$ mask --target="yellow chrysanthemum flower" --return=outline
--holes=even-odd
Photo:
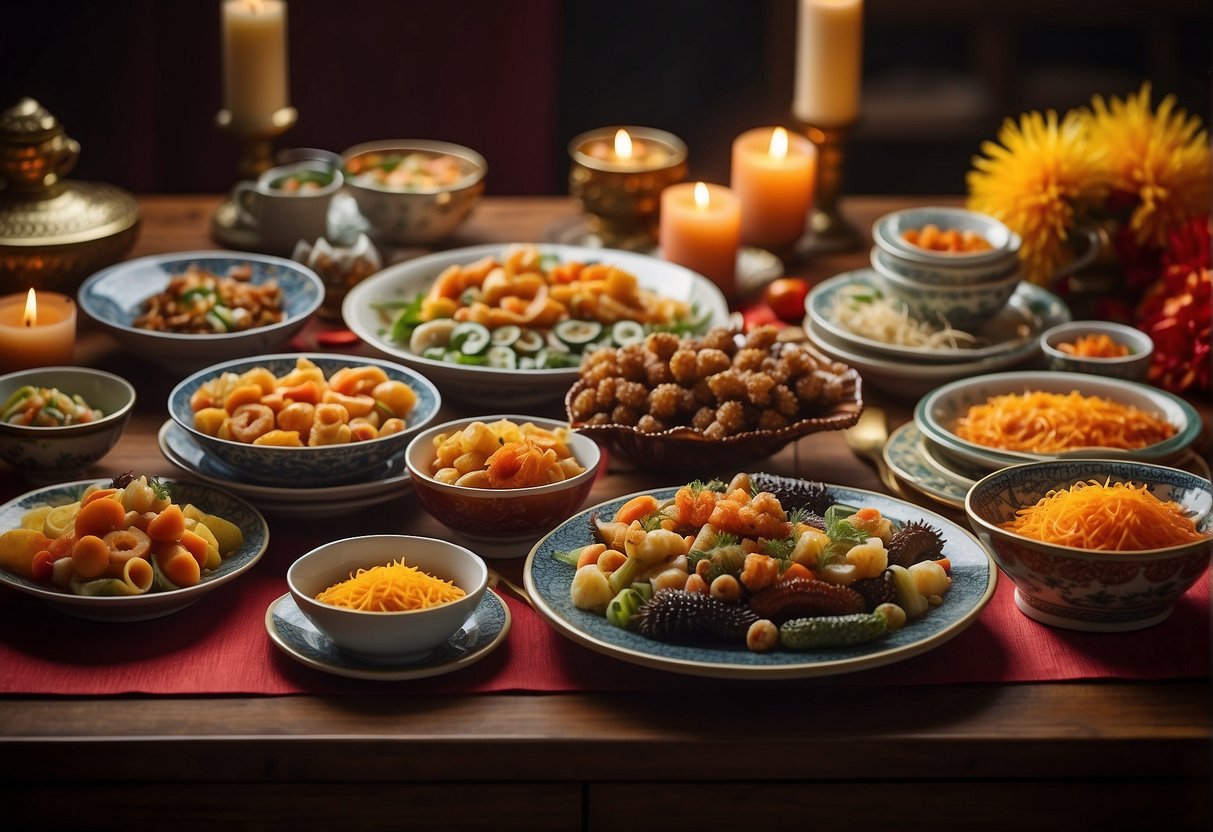
[[[1123,101],[1113,96],[1108,104],[1099,96],[1093,97],[1090,136],[1090,145],[1099,152],[1109,172],[1111,188],[1135,194],[1137,201],[1129,221],[1137,243],[1163,247],[1170,230],[1180,227],[1187,219],[1208,212],[1210,203],[1211,157],[1207,134],[1201,127],[1200,119],[1177,107],[1174,95],[1165,96],[1155,113],[1151,108],[1151,86],[1146,82],[1136,95],[1130,95]]]
[[[1107,193],[1107,178],[1099,151],[1088,140],[1089,117],[1073,110],[1060,119],[1052,109],[1044,115],[1035,111],[1023,114],[1018,122],[1007,118],[999,132],[998,143],[985,141],[980,148],[984,156],[973,157],[974,168],[967,175],[969,208],[998,218],[1022,237],[1020,256],[1026,279],[1039,284],[1048,284],[1057,270],[1073,256],[1066,244],[1077,217]]]

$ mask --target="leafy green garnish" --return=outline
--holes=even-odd
[[[372,307],[382,311],[390,311],[399,310],[392,322],[389,336],[391,340],[397,343],[407,344],[415,328],[424,322],[421,316],[421,309],[425,297],[424,293],[418,293],[415,297],[408,301],[379,302]]]
[[[162,499],[171,499],[171,491],[167,484],[163,483],[158,477],[154,477],[147,483],[154,493],[157,500]]]

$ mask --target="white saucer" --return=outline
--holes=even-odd
[[[906,422],[892,431],[883,450],[884,459],[894,474],[919,491],[937,501],[952,508],[963,509],[968,488],[954,477],[948,477],[926,463],[922,453],[923,439],[921,432],[913,422]]]
[[[265,625],[270,638],[283,653],[304,665],[323,672],[353,678],[381,681],[411,680],[446,674],[471,665],[488,655],[502,643],[511,626],[511,617],[507,606],[493,591],[488,590],[470,617],[448,642],[425,656],[410,663],[397,665],[378,665],[366,664],[343,653],[329,638],[318,631],[299,609],[289,592],[270,603],[265,615]]]
[[[365,481],[334,486],[290,488],[242,482],[240,474],[222,462],[207,455],[204,449],[183,429],[172,420],[166,420],[158,432],[157,439],[161,451],[172,464],[199,479],[244,497],[265,513],[283,516],[295,515],[313,517],[332,516],[397,499],[411,488],[411,476],[405,466],[403,452],[390,460],[380,477]]]

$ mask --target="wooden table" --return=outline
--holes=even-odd
[[[825,678],[805,702],[780,701],[758,684],[751,701],[727,704],[736,719],[688,719],[724,708],[720,702],[671,702],[638,695],[299,696],[50,698],[0,698],[0,815],[24,828],[126,829],[169,820],[177,829],[282,828],[396,829],[406,827],[601,830],[616,828],[707,829],[825,828],[1046,829],[1209,828],[1210,706],[1208,680],[882,687],[840,686]],[[76,356],[82,364],[124,369],[141,390],[139,410],[103,469],[173,473],[154,441],[171,381],[124,355],[106,335],[85,330]],[[217,197],[143,198],[144,226],[133,256],[215,247],[206,234]],[[546,230],[575,210],[565,199],[499,198],[486,200],[452,244],[542,239]],[[810,436],[771,459],[767,469],[788,474],[810,458],[816,479],[884,491],[873,470],[853,457],[837,433]],[[596,484],[590,503],[666,482],[614,469]],[[816,280],[866,263],[865,251],[820,257],[796,271]],[[848,201],[847,212],[860,228],[906,201],[869,198]],[[894,426],[910,417],[910,404],[868,392],[867,399],[888,409]],[[441,535],[437,522],[414,515],[410,527],[372,530]],[[0,472],[0,501],[14,497],[25,488],[8,470]],[[494,562],[516,579],[522,565]]]

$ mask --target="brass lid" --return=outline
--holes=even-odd
[[[139,221],[139,207],[133,196],[121,188],[101,183],[67,181],[63,178],[74,166],[80,151],[79,143],[67,136],[58,120],[35,100],[26,98],[0,113],[0,246],[35,247],[78,244],[121,234]]]

